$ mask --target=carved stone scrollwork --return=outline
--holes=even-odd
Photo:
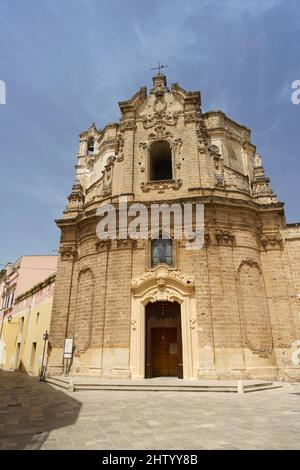
[[[107,240],[99,240],[96,242],[96,246],[97,252],[102,252],[108,250],[111,246],[111,240],[109,239],[105,239]]]
[[[261,234],[260,241],[265,250],[272,249],[282,249],[283,244],[283,240],[281,235],[279,232],[275,233]]]
[[[74,245],[70,245],[68,246],[61,246],[59,250],[59,252],[61,256],[62,261],[72,261],[77,255],[77,251],[75,246]]]
[[[160,265],[153,269],[148,270],[143,273],[143,275],[138,278],[133,280],[131,283],[132,288],[137,288],[149,281],[155,279],[157,287],[164,287],[166,284],[168,279],[172,279],[176,281],[186,287],[194,288],[194,278],[191,276],[185,276],[178,270],[171,269],[164,265]]]
[[[216,228],[215,233],[216,240],[218,244],[229,245],[233,245],[235,241],[235,237],[233,233],[230,231],[221,229],[217,229]]]
[[[160,123],[167,126],[173,126],[176,124],[178,115],[176,112],[165,112],[161,113],[156,113],[153,115],[147,115],[149,116],[143,118],[143,123],[144,129],[149,129],[155,126]]]
[[[206,154],[209,143],[209,137],[204,125],[203,121],[204,120],[200,118],[198,121],[196,130],[196,134],[198,139],[198,151],[202,154]]]
[[[254,196],[261,195],[265,195],[270,196],[268,195],[273,195],[273,192],[270,186],[268,181],[256,181],[258,182],[253,182],[253,194]]]
[[[148,192],[151,190],[157,190],[159,194],[160,193],[164,193],[166,189],[171,189],[178,190],[182,185],[182,180],[180,179],[176,179],[178,180],[173,180],[161,182],[156,182],[158,181],[152,182],[142,182],[141,184],[141,188],[143,192]]]
[[[208,145],[207,149],[211,156],[215,157],[217,160],[221,156],[220,151],[218,147],[219,146],[217,146],[213,144],[209,145]]]
[[[156,98],[153,107],[154,112],[157,114],[161,114],[161,115],[165,112],[167,107],[167,103],[165,100],[163,95],[158,95],[157,93]]]
[[[149,134],[149,138],[150,140],[161,139],[168,139],[172,137],[172,134],[166,129],[166,125],[164,124],[163,120],[157,120],[157,121],[154,128],[154,132],[153,132]]]

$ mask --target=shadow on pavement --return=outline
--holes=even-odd
[[[82,404],[64,392],[55,389],[45,382],[39,382],[38,377],[32,377],[20,372],[6,372],[0,371],[0,449],[40,449],[46,439],[51,431],[65,426],[69,426],[75,423],[78,417]]]

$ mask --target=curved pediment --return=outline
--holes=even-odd
[[[195,285],[193,276],[182,274],[180,270],[174,269],[169,267],[168,265],[161,264],[156,267],[152,269],[146,271],[139,277],[132,280],[131,284],[132,290],[136,291],[140,290],[144,290],[152,286],[155,286],[160,289],[164,289],[167,287],[176,287],[186,292],[189,292],[194,289]]]

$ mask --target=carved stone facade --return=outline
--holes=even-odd
[[[176,83],[168,88],[165,75],[154,76],[150,94],[144,86],[130,100],[120,102],[121,121],[98,130],[95,124],[81,134],[75,181],[63,218],[56,222],[61,231],[60,254],[55,290],[50,337],[51,347],[49,374],[62,373],[64,338],[74,338],[75,350],[69,373],[107,377],[145,378],[146,305],[153,303],[175,303],[180,305],[183,373],[185,379],[209,378],[224,379],[241,378],[300,379],[300,368],[292,359],[295,355],[295,341],[300,340],[300,225],[286,223],[283,204],[277,200],[264,171],[262,161],[250,139],[250,130],[230,119],[220,111],[202,113],[200,92],[187,92]],[[205,204],[205,242],[203,248],[195,251],[187,250],[184,241],[174,240],[172,267],[165,264],[151,267],[151,240],[98,240],[96,227],[99,220],[96,211],[100,204],[109,203],[117,207],[119,196],[127,196],[128,203],[167,204],[190,202]],[[163,142],[169,144],[173,177],[163,180],[151,180],[151,149],[154,142]]]

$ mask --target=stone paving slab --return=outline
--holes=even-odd
[[[37,379],[18,372],[0,372],[0,449],[194,449],[299,449],[300,419],[300,384],[287,384],[280,388],[245,395],[212,393],[208,394],[171,392],[117,391],[79,391],[74,393],[56,388],[46,383],[40,383]]]

